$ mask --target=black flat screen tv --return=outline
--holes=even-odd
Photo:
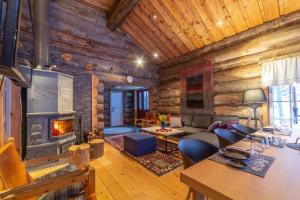
[[[21,11],[21,4],[22,0],[0,0],[0,74],[1,74],[11,79],[17,85],[23,87],[29,87],[30,83],[29,78],[19,70],[17,65],[15,63],[16,54],[20,23]]]

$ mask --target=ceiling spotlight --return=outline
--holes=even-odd
[[[218,26],[222,26],[223,25],[223,21],[222,20],[218,20],[217,23]]]
[[[142,66],[144,62],[142,58],[137,58],[136,62],[137,66]]]
[[[157,15],[154,14],[152,17],[153,20],[156,20],[157,19]]]
[[[153,57],[156,58],[158,58],[158,53],[154,52],[156,53],[153,53]]]

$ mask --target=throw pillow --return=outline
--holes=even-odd
[[[223,122],[220,121],[216,121],[214,122],[208,127],[207,132],[211,132],[211,133],[215,130],[213,129],[220,128],[221,127],[221,123]]]
[[[222,123],[220,127],[220,128],[225,129],[229,128],[228,127],[228,124],[226,123]]]
[[[170,117],[170,127],[173,128],[181,128],[182,126],[182,121],[181,117]]]

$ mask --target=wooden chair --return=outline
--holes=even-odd
[[[147,111],[145,118],[139,119],[135,119],[134,125],[136,126],[134,127],[143,127],[141,128],[152,126],[157,125],[156,117],[156,113],[148,112]]]
[[[95,191],[95,170],[89,166],[85,166],[85,167],[72,172],[69,172],[63,175],[43,180],[34,180],[29,174],[26,167],[31,167],[38,164],[44,164],[48,162],[52,162],[63,159],[68,159],[71,161],[77,160],[75,155],[71,153],[66,153],[59,155],[55,155],[22,162],[17,152],[13,139],[9,139],[8,143],[1,148],[0,149],[0,199],[3,200],[9,199],[28,200],[28,199],[33,200],[38,199],[39,196],[48,192],[60,189],[73,184],[78,183],[84,182],[84,191],[85,199],[92,200],[96,200]]]
[[[146,122],[145,118],[137,119],[136,117],[134,120],[134,127],[141,127],[142,128],[146,126]]]
[[[156,113],[149,112],[147,113],[146,114],[145,122],[147,127],[152,126],[158,125],[157,124],[156,117]]]

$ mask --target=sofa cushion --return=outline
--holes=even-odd
[[[189,126],[185,126],[181,128],[176,128],[177,130],[181,130],[185,132],[185,133],[192,134],[202,132],[206,132],[206,129],[202,128],[200,128]]]
[[[218,148],[219,148],[219,144],[217,136],[214,134],[209,133],[205,132],[200,132],[198,133],[192,134],[184,137],[184,138],[195,139],[204,141],[209,143],[217,147]]]
[[[211,122],[211,116],[207,115],[195,115],[193,118],[192,122],[192,126],[194,127],[201,128],[206,128],[206,130],[209,126]]]
[[[192,126],[192,122],[193,116],[191,115],[184,114],[183,116],[182,114],[182,119],[184,123],[184,126]]]
[[[220,121],[224,124],[225,123],[229,123],[233,121],[239,121],[239,118],[237,117],[233,117],[219,116],[214,116],[213,122],[214,121]]]
[[[170,120],[170,127],[173,128],[178,128],[182,127],[182,121],[181,117],[171,117]]]

